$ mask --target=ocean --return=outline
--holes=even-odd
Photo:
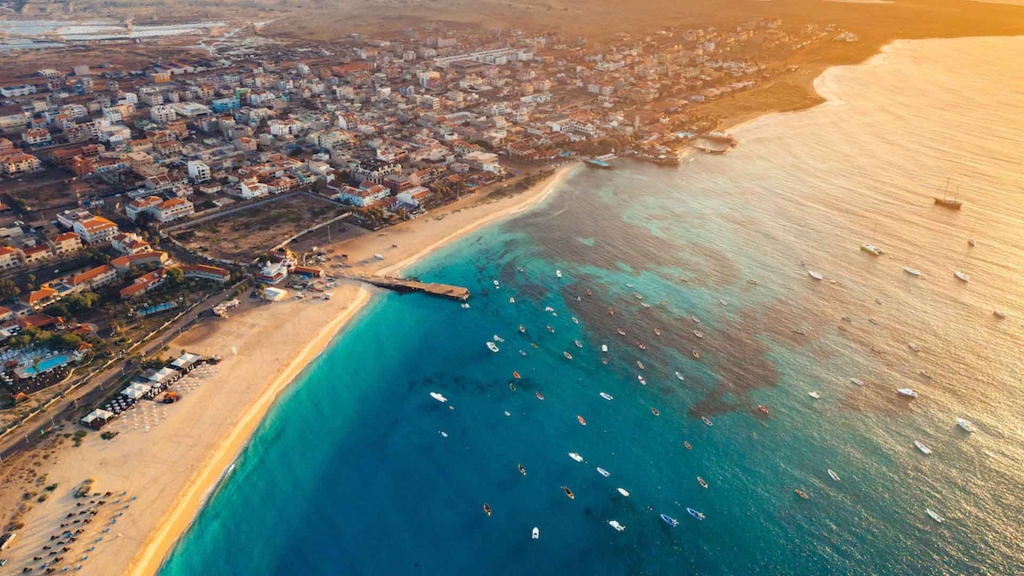
[[[381,295],[285,393],[162,568],[161,575],[461,574],[940,575],[1024,573],[1021,520],[1024,509],[1024,431],[1020,350],[1024,341],[1024,170],[1024,66],[1024,37],[898,42],[864,65],[829,70],[818,82],[828,102],[809,111],[764,117],[733,131],[741,145],[727,156],[695,156],[676,169],[618,159],[612,171],[580,169],[537,209],[453,243],[407,273],[472,288],[471,308],[422,296]],[[965,207],[959,212],[934,205],[949,177]],[[974,435],[957,428],[958,416],[974,422]],[[878,258],[859,250],[864,242],[885,250]],[[895,394],[903,386],[920,392],[916,401]],[[496,335],[502,337],[497,354],[484,347]],[[913,446],[917,439],[934,451],[927,457]],[[662,512],[680,521],[675,528],[659,519]],[[687,506],[705,514],[703,522],[688,515]],[[938,525],[926,508],[947,518]]]

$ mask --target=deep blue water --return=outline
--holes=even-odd
[[[779,126],[758,124],[741,133],[746,144],[727,157],[702,157],[673,170],[619,160],[614,171],[579,170],[539,209],[454,243],[409,273],[472,288],[471,309],[421,296],[381,295],[291,387],[272,410],[233,470],[164,565],[161,576],[209,574],[699,574],[703,575],[1020,574],[1024,555],[1020,540],[1022,480],[1020,326],[1022,249],[1019,231],[1024,198],[977,193],[962,215],[937,210],[920,188],[921,174],[902,175],[898,167],[939,161],[921,151],[878,145],[876,126],[848,121],[843,131],[820,134],[810,129],[842,112],[823,108],[787,120],[790,139],[778,139]],[[900,86],[925,86],[956,99],[953,87],[909,81],[930,71],[916,59],[899,78]],[[981,155],[970,162],[981,178],[1021,180],[1020,172],[1000,173]],[[863,119],[884,100],[886,114],[902,104],[880,88],[878,97],[852,110]],[[857,250],[864,240],[882,245],[890,255],[878,259]],[[918,133],[940,156],[947,133]],[[954,427],[957,416],[970,418],[980,430],[971,436]],[[953,269],[968,269],[973,282],[966,287],[950,276]],[[915,402],[895,396],[902,385],[922,393]],[[506,340],[495,355],[484,347],[495,333]],[[1011,312],[1004,322],[991,316],[993,301]],[[942,526],[927,518],[926,507],[949,519]],[[913,447],[916,439],[935,451],[927,458]],[[660,521],[659,512],[679,518],[676,529]],[[702,523],[686,515],[686,506],[707,514]],[[807,267],[826,274],[824,283],[808,278]],[[921,279],[903,273],[906,264],[923,270]],[[978,236],[978,247],[969,252],[966,235]],[[432,390],[447,396],[447,405],[429,398]],[[611,519],[627,526],[620,534],[607,525]]]

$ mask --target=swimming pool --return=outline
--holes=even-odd
[[[24,367],[23,374],[26,376],[33,376],[50,370],[64,365],[70,362],[71,358],[69,355],[60,355],[44,359],[35,364]]]

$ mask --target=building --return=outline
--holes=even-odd
[[[39,159],[32,155],[21,153],[17,153],[5,156],[0,161],[0,173],[11,176],[33,172],[41,169],[41,163]]]
[[[74,222],[73,229],[81,238],[86,244],[97,244],[109,241],[119,232],[117,225],[104,217],[94,216],[91,218]]]
[[[65,255],[80,250],[82,247],[81,237],[75,232],[67,232],[57,235],[52,242],[53,252],[58,255]]]
[[[60,299],[60,296],[57,290],[47,287],[42,287],[21,296],[19,300],[26,305],[37,311]]]
[[[400,193],[397,196],[398,201],[402,204],[409,206],[415,209],[421,207],[430,197],[432,193],[429,189],[421,186],[417,186]]]
[[[135,279],[132,284],[120,290],[120,298],[125,299],[138,298],[162,285],[166,278],[166,271],[163,269],[158,269],[143,275]]]
[[[475,169],[481,170],[494,173],[498,172],[500,168],[497,155],[496,154],[479,151],[475,151],[465,155],[464,161]]]
[[[45,244],[35,246],[27,247],[22,250],[24,261],[26,266],[36,265],[50,258],[54,255],[49,245]]]
[[[255,176],[241,181],[239,191],[239,195],[244,199],[250,199],[257,198],[269,195],[270,193],[269,187],[265,184],[258,181],[258,180]]]
[[[170,260],[165,252],[159,251],[150,251],[137,254],[119,256],[110,262],[117,272],[122,274],[127,272],[133,268],[149,266],[163,266]]]
[[[166,124],[175,121],[177,118],[177,113],[171,106],[159,104],[151,107],[150,112],[150,116],[152,121],[159,124]]]
[[[211,171],[208,165],[200,161],[189,161],[187,164],[189,179],[195,183],[199,183],[208,181],[212,179]]]
[[[115,268],[110,265],[102,265],[72,277],[71,284],[76,288],[93,290],[111,283],[116,280],[117,276]]]
[[[157,220],[162,223],[170,222],[178,219],[190,217],[194,212],[194,204],[183,198],[173,198],[163,202],[156,208],[154,213]]]
[[[262,295],[264,299],[273,302],[277,302],[283,300],[287,297],[288,293],[286,290],[270,287],[266,287],[263,291]]]
[[[77,221],[90,219],[94,216],[89,211],[83,208],[71,208],[58,213],[57,216],[57,220],[60,225],[66,228],[72,228]]]
[[[0,247],[0,271],[13,269],[22,266],[21,252],[8,246]]]
[[[256,280],[260,283],[274,285],[281,283],[288,275],[288,269],[286,265],[282,263],[266,263],[256,276]]]
[[[22,135],[23,141],[31,146],[44,146],[52,143],[52,137],[49,131],[45,128],[35,128],[25,131]]]
[[[319,268],[303,266],[294,266],[291,270],[291,274],[299,277],[305,279],[321,278],[325,275],[323,270]]]
[[[338,194],[338,199],[347,204],[363,207],[365,207],[388,198],[391,191],[385,186],[368,182],[364,182],[358,189],[347,185],[341,187]]]
[[[25,85],[0,87],[0,95],[8,98],[31,95],[36,93],[36,88],[34,85],[24,84]]]
[[[121,233],[114,236],[111,240],[111,246],[118,252],[124,255],[131,255],[149,252],[151,249],[150,245],[139,236],[133,233]]]
[[[126,214],[132,221],[137,220],[140,215],[150,213],[162,204],[163,200],[156,196],[150,196],[139,198],[128,203],[125,208]]]
[[[186,279],[191,279],[208,280],[224,284],[230,280],[231,274],[229,270],[219,267],[204,265],[194,265],[190,266],[183,266],[182,270]]]

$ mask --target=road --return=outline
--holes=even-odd
[[[76,389],[47,409],[29,419],[17,430],[0,440],[0,460],[4,461],[34,446],[45,437],[45,433],[58,424],[76,417],[80,407],[87,407],[93,410],[110,392],[111,386],[116,385],[126,372],[126,363],[120,360],[91,378],[91,382]],[[159,351],[216,305],[226,300],[232,290],[227,289],[209,298],[134,350],[133,352],[142,352],[148,356]],[[207,314],[208,319],[219,320]]]

